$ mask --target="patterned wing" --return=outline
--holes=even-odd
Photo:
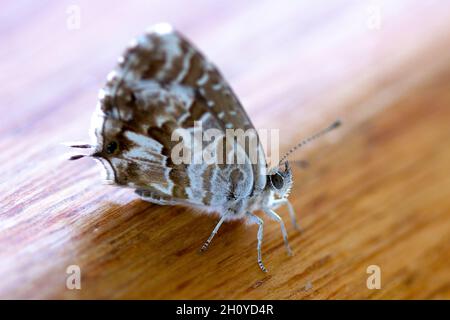
[[[177,163],[172,156],[172,151],[179,141],[173,141],[173,132],[187,132],[194,141],[194,129],[196,122],[201,121],[203,131],[214,128],[225,135],[226,129],[254,129],[249,118],[229,86],[214,66],[192,45],[165,23],[155,27],[132,43],[119,60],[119,66],[109,75],[105,88],[101,91],[98,105],[93,124],[94,134],[97,145],[95,155],[105,166],[108,179],[120,185],[126,185],[137,189],[138,194],[154,202],[165,204],[185,204],[211,208],[223,206],[228,197],[243,197],[264,188],[266,166],[264,154],[261,145],[257,145],[257,163],[234,165],[208,164],[191,164]],[[248,151],[239,147],[238,151],[248,156]],[[214,148],[213,154],[216,158],[220,152]],[[205,142],[200,143],[205,147]]]

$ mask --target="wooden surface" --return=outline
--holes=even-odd
[[[3,1],[1,5],[0,86],[0,298],[204,298],[335,299],[450,298],[450,4],[446,1],[253,1],[195,1],[182,8],[182,1],[154,2],[63,1],[42,3]],[[286,256],[278,224],[265,219],[263,258],[269,273],[261,273],[256,262],[256,227],[237,222],[224,225],[205,255],[197,252],[217,221],[217,217],[198,215],[186,209],[153,205],[137,199],[131,190],[102,185],[98,168],[92,160],[65,161],[63,141],[87,140],[90,116],[96,103],[97,92],[129,40],[154,22],[171,21],[217,64],[229,80],[258,128],[281,128],[282,151],[338,117],[344,121],[342,129],[298,152],[293,159],[309,160],[309,168],[294,168],[294,189],[290,196],[305,232],[299,235],[288,223],[289,238],[295,256]],[[82,290],[66,289],[66,267],[80,265]],[[368,290],[366,267],[377,264],[381,269],[381,290]],[[81,11],[80,29],[67,28],[68,5],[77,4]],[[380,11],[380,25],[371,20]],[[278,212],[289,222],[285,209]]]

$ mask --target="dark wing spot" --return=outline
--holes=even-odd
[[[108,144],[106,147],[106,152],[109,154],[113,154],[118,148],[118,143],[114,141],[113,141],[109,143]]]

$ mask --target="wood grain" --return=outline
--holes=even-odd
[[[129,1],[123,2],[91,1],[51,2],[47,5],[2,1],[0,71],[1,82],[0,163],[0,298],[46,298],[85,299],[89,298],[238,299],[427,299],[450,298],[450,31],[450,4],[443,1],[294,1],[223,1],[194,1],[185,6],[182,1],[154,2]],[[261,273],[256,262],[256,227],[236,222],[225,224],[205,254],[197,253],[218,219],[185,209],[152,205],[137,199],[131,190],[102,185],[98,168],[91,160],[65,161],[63,141],[85,140],[98,89],[128,41],[154,22],[169,21],[181,30],[217,64],[229,80],[258,128],[279,128],[283,150],[339,117],[345,122],[341,130],[298,152],[293,160],[308,160],[309,167],[295,167],[294,188],[291,197],[304,230],[300,235],[288,224],[289,239],[295,256],[286,256],[278,224],[265,219],[263,258],[270,273]],[[82,290],[66,289],[66,267],[76,264],[82,270]],[[366,286],[368,265],[381,266],[382,289],[370,291]],[[67,7],[73,3],[81,9],[80,29],[67,28]],[[381,19],[378,28],[371,25],[373,10],[379,10]],[[279,210],[288,223],[286,210]]]

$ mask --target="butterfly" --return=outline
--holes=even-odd
[[[287,233],[283,220],[274,210],[283,205],[287,207],[294,226],[298,228],[293,207],[287,198],[293,183],[292,172],[286,155],[275,168],[268,169],[263,148],[254,134],[257,142],[251,150],[246,149],[235,141],[223,144],[227,130],[240,129],[244,131],[255,130],[253,124],[229,85],[214,65],[182,35],[167,24],[158,24],[132,42],[118,62],[118,66],[108,75],[106,84],[99,94],[99,100],[93,116],[91,132],[94,143],[71,145],[77,148],[93,148],[92,157],[103,165],[107,181],[116,185],[133,188],[138,196],[144,200],[160,205],[179,205],[192,208],[208,214],[217,212],[221,218],[200,250],[205,251],[224,221],[240,219],[259,226],[257,234],[257,262],[262,271],[267,272],[262,260],[261,251],[264,221],[253,212],[260,210],[279,223],[287,251],[291,254]],[[199,122],[204,130],[214,129],[218,135],[210,150],[213,162],[179,162],[172,151],[181,143],[194,159],[200,155],[188,140],[195,140],[195,130]],[[243,156],[244,162],[226,162],[230,156]],[[182,132],[185,138],[174,141],[174,132]],[[309,142],[311,137],[293,148],[290,153],[303,144]],[[337,122],[312,139],[337,126]],[[72,160],[79,159],[85,155],[75,155]],[[204,149],[207,143],[197,141]],[[250,162],[250,151],[253,156]]]

